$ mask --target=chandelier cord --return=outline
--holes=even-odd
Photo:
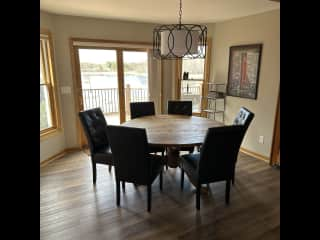
[[[180,0],[180,4],[179,17],[179,26],[181,30],[181,24],[182,10],[182,0]]]

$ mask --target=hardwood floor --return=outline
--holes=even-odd
[[[265,162],[253,158],[239,152],[239,160],[237,165],[235,186],[231,187],[230,200],[230,205],[226,206],[224,200],[225,182],[210,184],[210,190],[208,194],[201,194],[201,210],[197,211],[195,207],[195,193],[186,176],[185,178],[184,192],[180,192],[180,169],[170,169],[163,174],[163,192],[160,192],[158,178],[152,185],[152,206],[151,213],[147,213],[147,200],[146,187],[142,186],[134,188],[133,184],[127,183],[125,193],[121,192],[121,207],[117,208],[116,203],[116,197],[114,171],[110,173],[107,166],[97,164],[97,179],[96,188],[92,183],[91,162],[83,152],[76,152],[50,163],[42,168],[40,174],[40,235],[42,240],[57,239],[79,239],[84,240],[105,239],[222,239],[252,240],[257,239],[280,239],[280,170],[271,167]]]

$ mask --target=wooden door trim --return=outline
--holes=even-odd
[[[205,60],[204,79],[202,90],[202,96],[207,96],[208,94],[208,85],[210,76],[211,60],[212,38],[211,40],[210,36],[207,40],[206,56]],[[200,116],[203,116],[204,111],[202,110],[207,109],[207,104],[208,102],[206,98],[202,98],[201,103]]]
[[[71,61],[73,85],[74,95],[75,108],[76,118],[76,136],[80,149],[81,147],[82,149],[85,144],[83,134],[81,128],[81,124],[79,118],[77,117],[79,112],[83,109],[82,108],[80,97],[82,97],[82,93],[79,93],[79,89],[81,88],[81,80],[79,75],[80,69],[78,51],[78,47],[74,46],[73,44],[73,40],[69,39]]]
[[[181,83],[182,67],[182,59],[178,59],[175,61],[176,65],[175,77],[176,81],[176,91],[175,98],[176,100],[180,100],[181,96]]]
[[[160,79],[161,79],[160,82],[160,106],[161,114],[164,114],[164,102],[163,104],[164,98],[164,94],[163,96],[164,92],[163,79],[163,70],[164,72],[163,65],[163,60],[159,60],[160,64],[160,76],[161,74]]]
[[[78,42],[99,43],[103,43],[120,44],[138,45],[143,45],[147,47],[145,48],[152,48],[152,42],[148,42],[132,41],[128,41],[114,40],[98,39],[82,38],[72,37],[69,39],[73,42]]]
[[[276,110],[276,114],[274,124],[273,139],[271,153],[270,161],[270,165],[275,165],[277,162],[279,156],[280,148],[280,89],[279,91],[277,105]]]
[[[123,50],[116,50],[117,56],[117,66],[118,82],[119,100],[119,109],[120,119],[120,123],[122,123],[126,121],[125,108],[125,101],[124,84],[124,80],[123,61]]]

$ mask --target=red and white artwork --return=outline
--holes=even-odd
[[[227,89],[227,95],[232,96],[254,99],[258,98],[257,97],[257,92],[259,73],[260,62],[261,56],[262,44],[256,44],[252,45],[234,46],[230,48],[229,71]]]

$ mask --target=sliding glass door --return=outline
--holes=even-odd
[[[117,55],[116,50],[94,49],[79,49],[79,56],[81,80],[81,85],[83,108],[85,110],[99,107],[103,112],[108,123],[114,125],[120,124],[119,92],[117,66]]]
[[[108,124],[118,125],[122,122],[130,119],[130,102],[134,102],[149,101],[148,74],[148,55],[146,50],[115,49],[78,47],[77,50],[79,71],[80,81],[78,81],[80,98],[80,106],[81,110],[85,110],[99,107],[103,112]]]
[[[124,84],[125,92],[125,104],[126,120],[130,120],[130,102],[141,102],[149,100],[148,77],[148,55],[146,51],[123,51]]]

